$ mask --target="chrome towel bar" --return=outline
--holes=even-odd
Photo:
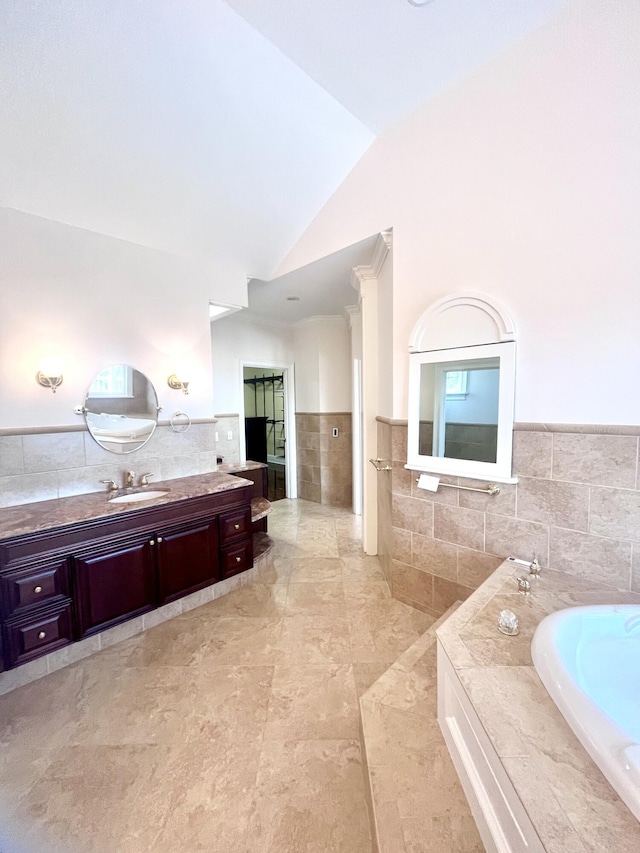
[[[496,483],[488,484],[486,488],[478,488],[461,485],[451,484],[440,482],[437,486],[452,488],[460,490],[464,490],[486,494],[493,496],[500,494],[502,488]],[[416,483],[420,481],[417,478]]]
[[[379,458],[374,459],[369,459],[370,463],[373,464],[377,471],[392,471],[392,465],[387,465],[383,466],[379,464],[386,460]]]

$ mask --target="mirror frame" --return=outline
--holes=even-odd
[[[512,477],[512,454],[515,390],[515,340],[496,343],[411,353],[409,357],[409,384],[407,460],[406,468],[423,472],[508,483],[517,483],[517,478]],[[464,362],[499,357],[499,383],[497,449],[496,462],[492,463],[419,454],[419,443],[421,368],[423,364],[436,364],[442,362]]]
[[[137,368],[125,362],[109,365],[101,370],[93,377],[86,394],[84,404],[73,411],[79,414],[83,414],[87,429],[92,438],[103,450],[120,456],[124,456],[139,450],[147,444],[154,434],[158,424],[158,415],[162,408],[159,404],[157,392],[153,384],[147,375]],[[88,416],[92,414],[105,414],[112,416],[126,418],[126,415],[120,412],[104,412],[105,407],[100,406],[96,408],[103,408],[103,413],[94,412],[86,406],[89,400],[99,401],[100,397],[90,397],[91,387],[96,378],[113,366],[124,366],[137,373],[144,379],[152,391],[155,402],[149,414],[147,419],[153,422],[153,428],[143,441],[137,442],[131,441],[137,445],[125,450],[126,445],[116,440],[109,440],[108,436],[95,432]]]

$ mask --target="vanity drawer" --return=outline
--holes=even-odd
[[[64,559],[40,567],[13,571],[5,573],[1,579],[2,605],[2,612],[5,618],[44,603],[51,604],[57,599],[62,599],[69,596],[69,583],[68,562]]]
[[[227,546],[221,549],[220,579],[225,579],[252,567],[253,563],[253,556],[252,539],[248,538],[233,545]]]
[[[233,541],[250,535],[251,529],[251,513],[250,508],[243,508],[234,512],[227,513],[220,516],[220,539],[222,546]]]
[[[4,629],[5,661],[7,668],[21,664],[68,644],[72,642],[72,626],[71,603],[67,603],[46,613],[35,616],[25,617],[5,624]]]

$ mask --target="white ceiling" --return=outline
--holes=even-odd
[[[420,8],[401,0],[123,0],[0,0],[0,204],[174,253],[202,259],[210,265],[213,301],[224,301],[224,282],[253,276],[266,280],[380,131],[544,21],[566,0],[435,0]]]
[[[226,0],[236,11],[376,134],[381,132],[457,79],[473,70],[546,21],[554,13],[566,4],[566,0],[435,0],[417,8],[405,0]]]
[[[351,284],[351,274],[354,267],[370,265],[379,235],[374,235],[299,269],[268,282],[256,279],[250,281],[248,289],[249,308],[242,313],[246,318],[265,321],[274,325],[288,326],[308,317],[342,315],[346,306],[358,304],[358,294]],[[288,297],[299,297],[295,302]]]

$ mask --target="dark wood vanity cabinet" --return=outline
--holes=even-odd
[[[212,518],[191,524],[161,531],[155,539],[155,545],[158,569],[158,586],[159,604],[164,604],[216,582],[219,578],[218,541],[218,518]]]
[[[35,658],[250,568],[253,564],[251,529],[251,485],[221,492],[128,511],[119,514],[0,541],[0,599],[1,641],[0,669],[9,669]]]
[[[26,662],[68,644],[73,638],[72,601],[70,595],[70,583],[69,560],[66,556],[53,559],[35,561],[26,566],[14,565],[0,574],[0,589],[3,657],[4,667],[9,668]]]
[[[155,556],[153,550],[153,540],[146,536],[136,541],[123,541],[117,548],[112,544],[89,550],[87,554],[73,556],[75,604],[77,624],[77,638],[88,636],[119,622],[153,609],[156,605],[156,587]]]

